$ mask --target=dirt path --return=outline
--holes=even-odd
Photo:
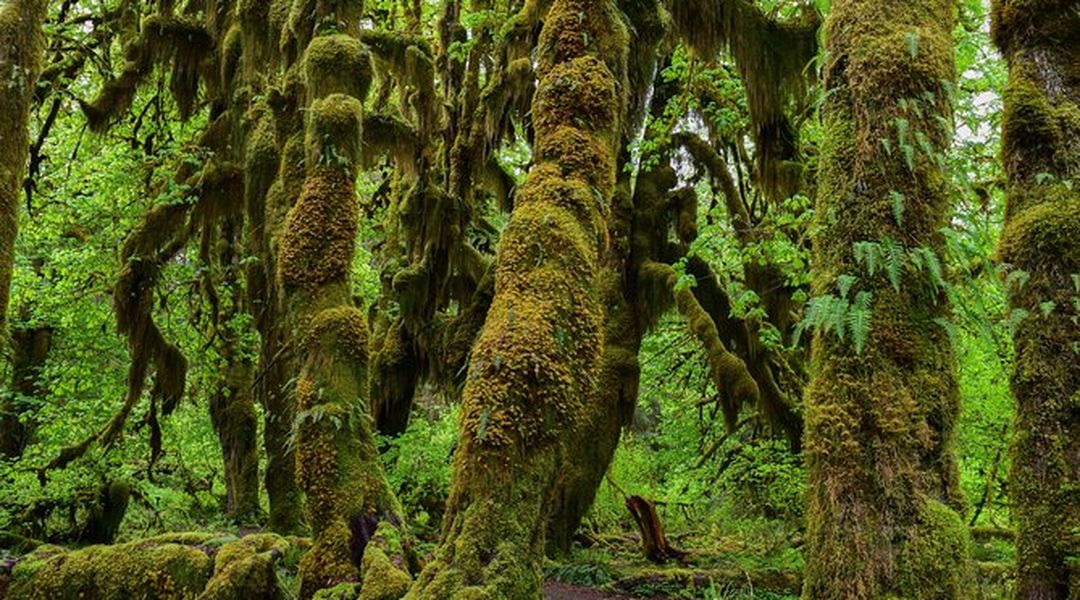
[[[559,583],[547,582],[544,586],[544,596],[545,600],[634,600],[629,596],[607,593],[590,588]]]

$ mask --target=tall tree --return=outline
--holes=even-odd
[[[1080,192],[1076,191],[1080,172],[1080,2],[1073,0],[1030,2],[999,0],[993,6],[993,40],[1008,61],[1009,79],[1004,95],[1002,155],[1008,179],[1005,225],[999,248],[1000,259],[1010,270],[1010,308],[1028,314],[1014,332],[1015,362],[1011,383],[1016,405],[1016,421],[1009,489],[1012,513],[1017,530],[1017,599],[1040,600],[1074,598],[1080,596],[1080,534],[1080,299]]]
[[[615,3],[583,0],[555,0],[547,10],[537,48],[537,89],[533,102],[535,164],[515,197],[510,222],[502,238],[495,266],[495,294],[474,348],[463,393],[460,441],[454,459],[454,477],[439,547],[408,597],[416,600],[454,597],[539,599],[544,541],[552,489],[561,470],[572,458],[570,443],[586,420],[588,401],[596,384],[603,342],[603,309],[599,300],[599,260],[607,241],[606,217],[614,190],[625,98],[628,34]]]
[[[29,114],[35,87],[40,71],[45,42],[42,27],[47,14],[48,0],[12,0],[0,9],[0,103],[4,113],[0,120],[0,335],[7,336],[7,313],[14,260],[15,238],[17,234],[19,198],[25,176],[30,144],[28,129]]]
[[[826,25],[824,129],[818,185],[814,293],[846,308],[838,330],[850,332],[845,342],[834,332],[819,331],[813,342],[812,379],[807,393],[805,449],[809,481],[809,546],[803,596],[811,600],[873,598],[944,599],[970,596],[966,529],[956,511],[963,509],[951,445],[959,404],[950,339],[940,321],[949,314],[940,274],[942,240],[938,230],[947,224],[949,206],[943,156],[952,132],[951,83],[955,78],[952,36],[956,8],[950,0],[841,0],[833,3]]]
[[[301,597],[310,598],[320,589],[359,581],[362,564],[371,584],[405,593],[410,577],[390,564],[385,551],[402,551],[398,529],[403,526],[403,513],[389,487],[374,441],[373,425],[367,411],[367,317],[354,303],[349,277],[355,252],[359,213],[355,184],[362,157],[363,105],[371,80],[370,56],[359,39],[363,2],[318,2],[312,11],[300,10],[285,35],[300,51],[291,69],[302,74],[303,91],[296,98],[304,116],[302,135],[306,176],[296,202],[285,221],[277,263],[277,275],[286,326],[295,349],[300,369],[295,388],[297,413],[295,424],[298,480],[306,495],[307,513],[313,533],[313,545],[300,562]],[[371,540],[380,534],[384,548]]]

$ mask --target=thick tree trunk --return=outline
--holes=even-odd
[[[301,596],[308,599],[322,588],[359,582],[362,567],[365,575],[379,571],[369,579],[385,595],[403,595],[410,581],[402,563],[391,564],[390,559],[409,555],[399,536],[403,525],[402,511],[388,485],[374,441],[373,426],[367,410],[367,318],[353,303],[349,276],[354,260],[359,208],[354,187],[362,152],[363,103],[370,81],[370,58],[358,39],[362,6],[361,2],[318,2],[313,13],[293,26],[289,34],[304,51],[299,66],[304,75],[306,97],[304,146],[307,175],[298,199],[286,218],[277,265],[286,326],[301,367],[295,390],[297,411],[295,429],[299,482],[306,495],[307,514],[315,540],[300,562]]]
[[[1008,177],[1006,219],[999,250],[1001,260],[1015,274],[1008,277],[1010,308],[1027,312],[1027,317],[1014,332],[1015,364],[1011,383],[1017,405],[1009,490],[1012,514],[1017,532],[1017,598],[1025,600],[1062,600],[1080,597],[1080,568],[1075,559],[1080,553],[1080,387],[1080,217],[1080,114],[1080,2],[1069,0],[1026,3],[1013,0],[997,0],[993,9],[994,40],[1008,61],[1009,81],[1004,95],[1003,158]]]
[[[930,269],[914,267],[940,261],[940,228],[947,224],[949,206],[943,156],[952,134],[949,82],[954,79],[952,31],[956,9],[949,0],[842,0],[833,3],[827,24],[826,100],[817,212],[820,230],[815,245],[815,294],[855,299],[870,293],[871,309],[867,332],[856,321],[848,339],[841,341],[834,333],[819,332],[813,343],[813,377],[806,396],[806,456],[809,480],[808,550],[804,595],[807,600],[896,598],[936,600],[970,597],[967,531],[957,512],[962,506],[951,447],[959,400],[949,337],[937,321],[948,315],[947,302]],[[858,277],[848,292],[840,292],[840,276]],[[878,254],[874,269],[864,257],[872,251]]]
[[[44,45],[42,26],[47,15],[48,0],[10,0],[0,10],[0,104],[3,113],[0,117],[0,336],[7,337],[7,313],[14,262],[14,245],[18,227],[18,210],[20,193],[25,176],[29,150],[28,119],[35,85],[40,72]]]
[[[540,597],[544,539],[555,482],[575,458],[573,444],[589,421],[590,402],[598,383],[602,353],[604,308],[600,301],[600,260],[608,242],[605,214],[613,194],[623,111],[628,36],[614,3],[579,0],[555,0],[546,16],[537,51],[538,89],[533,101],[536,163],[517,195],[495,266],[495,297],[473,351],[463,395],[461,433],[454,461],[454,477],[440,545],[408,598],[419,600],[458,597],[523,600]]]

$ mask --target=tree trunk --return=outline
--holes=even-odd
[[[276,271],[276,247],[272,242],[280,233],[285,215],[294,202],[302,175],[295,174],[303,169],[302,160],[294,150],[292,163],[282,160],[281,142],[301,128],[296,116],[299,110],[280,95],[275,97],[280,102],[269,107],[257,104],[244,147],[245,207],[247,226],[246,255],[251,258],[246,271],[248,306],[261,337],[260,358],[253,388],[255,397],[263,409],[263,446],[266,457],[264,483],[269,503],[268,528],[282,534],[297,534],[302,530],[303,501],[297,481],[295,455],[288,446],[295,410],[293,398],[284,387],[294,371],[282,323],[278,290],[274,279]],[[264,91],[263,73],[269,63],[279,67],[270,57],[277,57],[277,40],[270,23],[269,7],[264,3],[244,3],[239,12],[243,32],[244,56],[243,80],[255,89]],[[302,150],[302,144],[296,143],[291,148]]]
[[[827,61],[825,73],[824,135],[818,185],[815,296],[830,294],[840,302],[851,300],[845,314],[850,335],[843,341],[834,333],[819,331],[813,342],[812,379],[806,397],[806,454],[809,482],[808,556],[803,597],[811,600],[900,598],[935,600],[970,597],[967,531],[957,512],[962,506],[951,446],[959,405],[950,340],[939,320],[948,316],[947,300],[929,265],[939,264],[942,242],[938,229],[947,225],[949,206],[943,156],[951,137],[950,83],[954,78],[952,30],[956,11],[951,1],[842,0],[834,2],[826,26]],[[839,279],[845,275],[859,278],[844,292]],[[859,300],[872,302],[869,315],[859,312]]]
[[[539,599],[545,531],[557,478],[576,458],[574,444],[589,421],[590,404],[598,383],[602,354],[604,308],[600,301],[600,259],[607,246],[606,214],[615,188],[616,165],[625,101],[628,36],[614,3],[582,0],[556,0],[548,10],[537,49],[538,90],[533,100],[536,163],[518,193],[495,266],[495,297],[473,351],[463,395],[461,433],[454,461],[454,475],[440,546],[408,597],[414,600],[456,597]]]
[[[253,365],[243,339],[237,318],[246,310],[245,297],[240,279],[242,271],[240,237],[242,220],[241,211],[237,210],[222,220],[217,256],[217,264],[221,272],[220,282],[210,281],[211,286],[218,285],[227,291],[227,300],[221,314],[215,317],[213,339],[218,340],[217,349],[220,359],[217,365],[221,378],[209,401],[211,421],[217,435],[222,454],[226,489],[226,514],[240,524],[255,524],[260,514],[258,473],[257,420],[252,394]],[[210,227],[210,240],[218,232],[218,228]]]
[[[7,313],[14,262],[14,245],[18,227],[19,196],[25,176],[30,143],[28,129],[29,112],[44,50],[44,36],[41,29],[47,14],[48,0],[10,0],[0,11],[0,104],[3,108],[3,114],[0,118],[0,336],[7,337]]]
[[[1025,600],[1053,600],[1080,597],[1080,567],[1075,559],[1080,553],[1080,414],[1080,300],[1080,194],[1075,177],[1080,173],[1080,2],[1069,0],[1032,3],[998,0],[993,9],[993,38],[1008,62],[1009,80],[1004,94],[1003,158],[1008,177],[1005,225],[999,248],[1000,259],[1012,271],[1008,278],[1010,309],[1026,311],[1027,317],[1014,331],[1015,361],[1011,384],[1017,405],[1009,489],[1012,514],[1017,532],[1017,598]]]
[[[359,209],[354,184],[361,161],[363,104],[370,81],[369,55],[358,40],[362,3],[350,2],[317,2],[313,14],[293,25],[289,34],[304,51],[299,66],[304,74],[306,96],[304,149],[307,175],[297,202],[286,218],[277,264],[286,327],[301,368],[295,389],[297,411],[295,429],[299,482],[306,495],[307,512],[314,540],[300,562],[301,596],[309,599],[320,589],[359,582],[362,566],[383,570],[374,586],[396,589],[397,596],[403,595],[410,581],[403,564],[390,564],[390,559],[409,554],[398,535],[403,527],[402,511],[386,480],[373,437],[373,426],[367,411],[367,318],[353,303],[349,276],[355,253]]]
[[[32,402],[41,399],[43,392],[39,379],[40,371],[44,365],[52,343],[53,329],[45,324],[29,327],[15,329],[12,333],[12,382],[11,393],[0,399],[0,455],[14,459],[20,457],[32,438],[34,430],[33,415],[34,408]]]

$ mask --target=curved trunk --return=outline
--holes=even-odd
[[[628,36],[614,3],[579,0],[555,0],[546,16],[538,47],[538,89],[533,101],[536,163],[517,195],[495,266],[495,296],[474,349],[463,394],[461,434],[454,460],[454,476],[440,546],[407,598],[539,598],[545,532],[555,483],[573,459],[571,444],[586,425],[602,357],[604,307],[600,304],[600,259],[607,246],[606,212],[614,190],[624,99]]]
[[[807,392],[805,448],[809,481],[809,548],[803,596],[808,599],[944,599],[969,597],[970,587],[967,531],[957,512],[962,506],[950,443],[959,405],[950,340],[938,321],[948,316],[947,300],[930,268],[919,270],[918,265],[939,264],[942,241],[937,231],[947,224],[949,206],[943,156],[951,136],[950,82],[954,79],[952,30],[955,8],[949,0],[843,0],[833,3],[827,24],[826,102],[823,109],[825,129],[819,176],[814,292],[846,303],[851,337],[843,341],[833,333],[819,331],[813,342],[812,379]],[[841,276],[857,277],[850,289],[841,291]],[[878,261],[865,260],[867,253],[876,253]]]
[[[1011,510],[1017,532],[1017,599],[1050,600],[1074,598],[1080,595],[1080,567],[1074,558],[1080,554],[1080,495],[1075,491],[1080,483],[1080,328],[1077,324],[1080,302],[1080,195],[1074,183],[1080,171],[1080,2],[1072,0],[1029,3],[1000,0],[993,5],[994,40],[1008,61],[1009,81],[1004,95],[1003,157],[1008,179],[1005,225],[999,248],[1000,259],[1019,277],[1010,276],[1009,307],[1028,313],[1014,333],[1015,363],[1011,383],[1016,402],[1016,422],[1009,487]]]

